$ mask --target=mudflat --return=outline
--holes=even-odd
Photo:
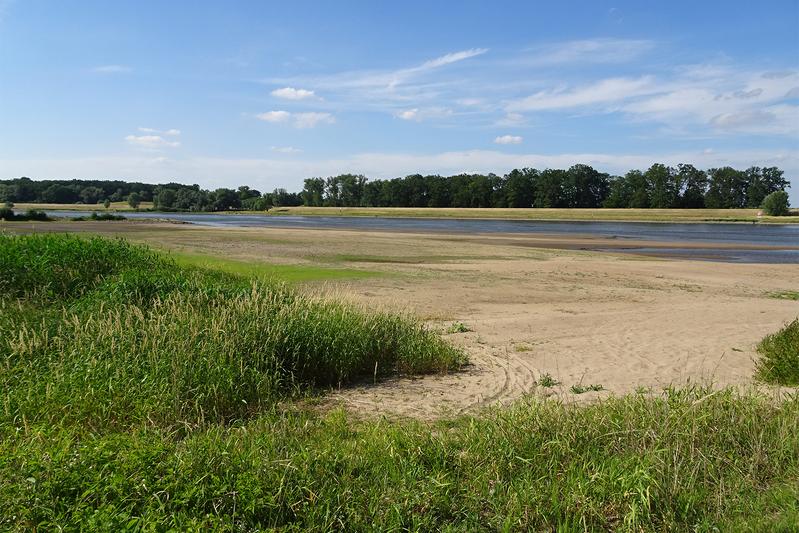
[[[585,401],[613,394],[650,390],[693,382],[712,382],[718,385],[751,385],[757,341],[799,315],[799,302],[774,296],[781,292],[798,290],[799,264],[738,264],[613,253],[613,242],[584,236],[423,234],[366,231],[266,228],[217,228],[149,222],[5,223],[5,231],[73,231],[122,236],[177,252],[206,255],[249,264],[312,265],[325,268],[369,271],[380,275],[305,284],[305,291],[333,292],[370,306],[405,310],[417,314],[469,353],[472,364],[461,373],[410,379],[401,378],[334,391],[324,401],[367,415],[403,415],[431,418],[511,401],[527,394],[558,395],[566,401]],[[573,387],[601,385],[602,390],[576,394]],[[612,250],[600,253],[579,248]]]

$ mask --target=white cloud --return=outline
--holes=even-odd
[[[335,123],[335,118],[332,114],[325,112],[307,112],[293,113],[281,110],[262,113],[255,116],[257,119],[272,123],[280,123],[291,122],[294,127],[301,129],[312,128],[320,124],[331,124]]]
[[[417,70],[424,70],[436,68],[481,55],[486,53],[489,50],[485,48],[475,48],[452,53],[449,53],[434,59],[425,62],[415,69]]]
[[[271,146],[270,149],[274,152],[286,154],[290,154],[299,153],[303,150],[290,146],[280,147],[281,146]]]
[[[521,144],[523,141],[523,137],[519,136],[509,135],[502,135],[504,136],[499,136],[495,138],[493,142],[496,144],[506,145],[515,144]]]
[[[523,125],[527,122],[527,118],[523,114],[517,113],[506,113],[503,117],[495,122],[494,126],[519,126]]]
[[[285,122],[291,117],[291,113],[284,111],[279,110],[277,111],[271,111],[258,114],[256,117],[260,120],[272,123]]]
[[[396,113],[396,117],[405,120],[418,120],[418,115],[419,111],[418,108],[413,108]]]
[[[164,148],[181,146],[179,141],[170,141],[159,135],[142,135],[138,136],[134,135],[129,135],[124,138],[130,144],[142,148],[155,150]]]
[[[448,117],[452,115],[453,113],[451,109],[443,107],[430,107],[426,108],[415,108],[399,111],[394,114],[394,116],[403,120],[411,120],[419,122],[430,119]]]
[[[590,85],[569,89],[563,88],[538,92],[525,98],[510,103],[507,108],[510,111],[535,111],[564,109],[622,101],[637,96],[654,93],[660,91],[651,76],[644,76],[637,78],[612,78],[604,79]]]
[[[293,115],[295,128],[312,128],[319,124],[331,124],[335,123],[335,118],[330,113],[322,112],[306,112],[302,113],[294,113]]]
[[[153,128],[145,127],[137,127],[138,132],[157,134],[172,136],[179,136],[181,133],[181,131],[177,129],[159,130]]]
[[[314,91],[289,87],[282,88],[271,91],[272,96],[279,98],[290,100],[302,100],[312,98],[315,96]]]
[[[127,73],[132,72],[133,69],[131,67],[123,65],[101,65],[103,66],[98,66],[91,69],[95,73],[111,74],[122,73]]]
[[[631,61],[655,48],[655,42],[648,40],[618,39],[610,38],[598,38],[596,39],[578,40],[556,43],[534,47],[529,49],[535,56],[523,59],[524,63],[541,66],[574,63],[621,63]]]

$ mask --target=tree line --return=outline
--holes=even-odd
[[[301,195],[297,193],[290,193],[283,189],[276,189],[272,192],[264,193],[244,185],[237,189],[221,188],[212,191],[203,189],[198,186],[175,183],[160,184],[156,185],[136,182],[89,180],[47,180],[35,181],[25,177],[8,180],[0,180],[0,203],[4,203],[107,204],[126,201],[133,207],[137,208],[143,202],[153,202],[154,207],[161,210],[190,211],[265,210],[275,205],[286,206],[295,206],[302,205]]]
[[[347,174],[325,178],[310,178],[305,180],[302,195],[303,204],[308,206],[377,207],[429,207],[590,208],[606,207],[617,208],[758,208],[770,193],[785,190],[790,185],[782,170],[775,167],[752,167],[742,170],[726,167],[701,170],[691,165],[681,164],[676,167],[655,164],[645,171],[632,170],[620,177],[600,172],[588,165],[577,164],[567,169],[516,169],[503,176],[492,174],[462,174],[446,177],[435,175],[422,176],[418,174],[387,180],[368,180],[362,175]]]
[[[25,177],[0,181],[0,202],[107,204],[125,200],[135,208],[142,202],[153,202],[155,209],[189,211],[263,210],[278,206],[391,207],[423,207],[598,208],[758,208],[769,194],[785,190],[790,184],[778,167],[751,167],[745,170],[724,167],[701,170],[689,164],[670,166],[655,164],[645,171],[632,170],[619,177],[600,172],[588,165],[578,164],[566,169],[516,169],[503,176],[492,174],[461,174],[450,176],[416,174],[394,179],[369,180],[362,175],[349,174],[304,179],[303,191],[294,193],[281,189],[263,193],[247,186],[205,190],[196,185],[172,183],[155,185],[135,182],[88,180],[51,180],[35,181]]]

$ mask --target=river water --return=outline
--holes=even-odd
[[[200,225],[220,227],[267,227],[370,230],[387,230],[403,232],[481,234],[501,233],[520,234],[540,234],[572,236],[581,235],[617,239],[613,251],[652,254],[731,262],[780,263],[799,263],[799,224],[695,223],[594,222],[463,219],[431,219],[376,217],[290,216],[274,216],[251,214],[173,213],[149,212],[127,212],[123,215],[132,219],[152,218],[181,221]],[[49,215],[57,217],[71,217],[88,214],[71,211],[48,211]],[[632,241],[656,241],[671,244],[668,248],[638,244]],[[766,246],[771,249],[751,249]],[[631,241],[627,247],[623,241]],[[687,246],[679,247],[680,242]]]

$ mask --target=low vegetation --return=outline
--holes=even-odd
[[[0,209],[0,220],[9,221],[48,221],[53,220],[43,211],[39,211],[31,208],[24,213],[16,213],[12,208],[4,207]]]
[[[92,212],[91,215],[75,217],[71,218],[71,220],[76,221],[120,221],[128,219],[122,215],[118,215],[110,213],[102,213]]]
[[[574,394],[578,395],[587,392],[596,392],[604,390],[604,386],[600,384],[592,384],[586,385],[580,384],[576,384],[571,386],[570,391]]]
[[[769,297],[777,299],[791,300],[795,300],[799,301],[799,291],[787,290],[782,291],[777,291],[768,293]]]
[[[799,319],[796,319],[778,332],[765,337],[757,347],[761,357],[757,362],[757,377],[765,382],[789,386],[799,386]]]
[[[457,333],[461,333],[470,332],[471,330],[467,325],[462,322],[455,322],[448,327],[446,332],[452,334]]]
[[[435,422],[354,419],[340,410],[323,413],[313,408],[313,391],[377,374],[433,372],[459,367],[464,355],[407,316],[372,312],[333,301],[313,298],[279,284],[175,262],[163,255],[128,242],[49,235],[0,237],[0,489],[0,530],[188,530],[251,531],[262,530],[643,531],[791,531],[799,518],[799,396],[778,400],[756,393],[698,387],[614,398],[581,407],[530,397],[512,406]],[[558,384],[544,373],[539,386]]]

